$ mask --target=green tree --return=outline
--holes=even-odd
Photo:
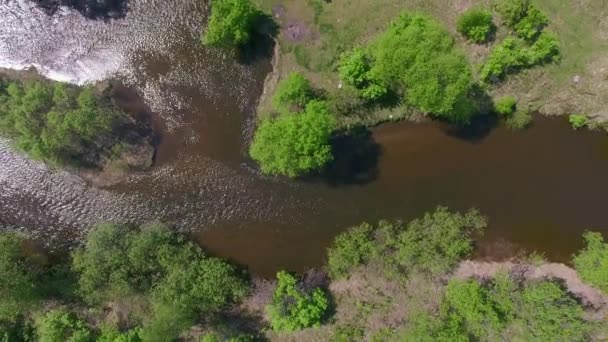
[[[251,38],[251,33],[254,24],[259,15],[259,12],[250,0],[211,0],[211,15],[205,32],[202,38],[203,44],[215,47],[230,48],[245,44],[249,42]]]
[[[342,55],[339,68],[340,77],[343,81],[359,90],[359,96],[370,101],[377,101],[386,95],[388,91],[387,87],[379,81],[373,78],[373,76],[370,72],[371,68],[371,64],[369,58],[363,48],[358,47],[349,52]]]
[[[276,91],[273,98],[273,104],[276,109],[289,111],[293,108],[301,109],[305,107],[308,102],[312,100],[314,96],[314,92],[309,80],[297,72],[293,72],[278,83]]]
[[[296,177],[320,169],[333,159],[330,143],[331,135],[336,125],[335,119],[329,111],[328,105],[324,102],[318,101],[311,101],[306,106],[304,113],[283,115],[275,119],[268,119],[263,121],[257,130],[250,151],[251,157],[260,163],[262,171],[267,174],[285,175],[291,177]]]
[[[41,297],[37,280],[39,275],[34,264],[25,255],[22,247],[24,242],[22,237],[14,233],[8,232],[0,232],[0,299],[0,321],[8,321],[12,322],[17,320],[18,316],[23,313],[28,309],[34,306],[40,301]]]
[[[347,276],[349,272],[356,266],[367,263],[377,252],[377,244],[375,241],[375,227],[366,223],[361,224],[361,225],[351,228],[346,232],[339,235],[335,238],[332,246],[328,251],[328,266],[331,277],[335,279]]]
[[[277,286],[274,292],[271,304],[267,305],[267,311],[269,315],[272,328],[276,331],[293,331],[311,327],[319,327],[327,313],[329,306],[329,302],[327,296],[320,288],[316,288],[310,293],[306,293],[297,287],[297,279],[288,273],[282,271],[277,274]]]
[[[63,309],[54,309],[44,314],[38,322],[36,330],[39,342],[91,342],[95,340],[93,334],[84,321],[80,319],[74,314]]]
[[[575,255],[573,260],[575,268],[583,280],[595,286],[608,294],[608,243],[604,242],[604,239],[600,233],[596,232],[587,232],[582,235],[585,241],[585,248]]]
[[[495,30],[495,26],[492,20],[492,15],[489,11],[479,8],[471,8],[463,13],[458,19],[457,24],[457,30],[465,37],[477,43],[483,43],[487,41],[491,33]]]

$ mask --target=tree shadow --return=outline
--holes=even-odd
[[[253,24],[253,28],[251,38],[247,43],[238,47],[236,51],[237,59],[239,63],[249,65],[261,60],[269,59],[274,55],[275,39],[279,31],[279,26],[274,20],[272,16],[259,11]]]
[[[48,14],[53,15],[58,10],[60,6],[66,6],[76,10],[89,19],[100,20],[100,19],[104,20],[122,18],[125,16],[128,10],[128,0],[32,0]]]
[[[370,130],[364,127],[358,127],[347,131],[341,132],[333,137],[331,143],[334,160],[323,169],[315,178],[320,179],[333,186],[348,185],[362,185],[370,182],[376,179],[379,173],[378,164],[381,154],[381,146],[374,141]]]

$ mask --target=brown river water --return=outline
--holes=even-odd
[[[164,1],[134,1],[124,20],[90,22],[69,11],[50,18],[27,7],[22,1],[0,3],[0,11],[15,18],[0,24],[0,66],[17,68],[33,64],[49,77],[80,83],[113,76],[129,87],[118,91],[118,100],[133,111],[150,112],[160,136],[155,166],[147,172],[135,174],[116,186],[104,189],[92,188],[75,176],[45,167],[12,151],[6,141],[0,141],[0,224],[19,227],[53,248],[62,249],[80,240],[90,226],[99,221],[139,223],[158,219],[190,233],[212,253],[248,266],[254,274],[269,276],[281,268],[298,271],[322,265],[327,248],[334,236],[349,226],[365,221],[399,218],[409,220],[441,204],[460,211],[475,206],[490,218],[490,227],[479,243],[478,257],[497,259],[535,250],[556,261],[566,261],[581,245],[580,235],[585,229],[608,230],[608,212],[602,198],[608,191],[608,138],[605,133],[571,130],[565,120],[536,117],[532,128],[517,133],[500,126],[478,132],[457,132],[439,123],[393,123],[374,128],[371,135],[361,134],[358,139],[337,139],[337,163],[321,176],[296,181],[262,176],[246,153],[255,122],[255,107],[271,65],[264,53],[238,62],[222,53],[201,48],[197,37],[207,12],[205,1],[179,1],[166,5]]]

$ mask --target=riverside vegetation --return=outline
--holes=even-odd
[[[328,253],[327,278],[317,271],[301,277],[284,271],[278,272],[276,282],[253,280],[239,267],[206,254],[196,245],[159,223],[133,227],[103,224],[92,229],[85,243],[73,251],[68,259],[50,258],[22,235],[7,231],[0,233],[0,339],[4,341],[176,341],[239,341],[295,339],[303,341],[323,340],[344,341],[374,340],[453,341],[486,340],[593,341],[606,334],[607,302],[593,307],[573,295],[562,280],[549,277],[531,278],[516,269],[482,278],[457,276],[459,264],[474,251],[474,239],[482,233],[488,222],[476,209],[462,214],[440,207],[411,222],[387,221],[356,226],[337,236]],[[599,233],[585,233],[586,247],[574,257],[573,263],[581,278],[603,291],[608,291],[608,245]]]

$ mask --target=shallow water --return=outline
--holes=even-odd
[[[198,35],[207,12],[205,1],[131,1],[131,7],[124,20],[88,21],[67,9],[51,18],[28,7],[24,1],[0,1],[0,17],[11,19],[0,22],[0,66],[39,65],[47,76],[78,82],[93,81],[113,75],[140,94],[147,104],[140,103],[126,89],[118,98],[133,108],[153,111],[154,123],[161,133],[155,166],[148,172],[135,174],[121,184],[105,189],[91,188],[76,176],[53,170],[14,153],[5,140],[0,140],[0,224],[20,226],[53,247],[69,246],[81,238],[92,224],[99,221],[141,222],[156,219],[170,223],[180,230],[190,230],[209,251],[249,266],[257,274],[270,275],[281,267],[297,271],[322,264],[327,246],[336,234],[357,222],[391,218],[409,219],[442,204],[462,211],[474,206],[490,217],[491,226],[480,244],[479,256],[497,258],[511,256],[523,249],[541,251],[554,260],[565,260],[581,245],[580,234],[587,228],[608,230],[608,214],[602,200],[608,189],[608,138],[605,134],[571,130],[563,119],[536,118],[533,128],[517,134],[498,126],[480,134],[458,133],[438,124],[386,124],[355,141],[338,140],[338,163],[321,177],[297,181],[262,177],[245,154],[254,122],[254,110],[270,62],[265,57],[240,63],[218,51],[208,51],[198,45]]]

